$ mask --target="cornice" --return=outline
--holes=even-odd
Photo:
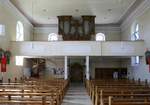
[[[150,7],[150,0],[144,0],[131,14],[125,19],[121,25],[121,29],[124,30],[130,26],[131,24],[132,23],[139,17],[145,13],[145,11],[149,9]]]
[[[23,19],[27,22],[33,27],[32,23],[21,13],[20,12],[10,1],[11,0],[0,0],[1,4],[2,2],[4,6],[5,5],[9,10],[11,12],[14,14],[15,12],[17,14]]]

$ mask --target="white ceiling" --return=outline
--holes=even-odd
[[[43,24],[41,25],[53,24],[57,24],[57,16],[62,15],[71,15],[77,17],[81,16],[82,15],[95,15],[96,17],[96,24],[107,24],[118,23],[126,13],[129,9],[135,2],[137,0],[9,0],[34,24],[38,25]]]

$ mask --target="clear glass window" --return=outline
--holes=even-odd
[[[96,36],[96,41],[105,41],[105,34],[101,33],[97,33]]]
[[[139,24],[136,24],[134,29],[133,36],[133,40],[139,40]]]
[[[52,33],[48,35],[48,41],[58,41],[58,35],[54,33]]]
[[[135,40],[139,40],[140,36],[139,38],[139,24],[134,24],[133,29],[133,31],[131,32],[133,32],[131,37],[132,39],[130,40],[137,41]],[[130,60],[132,61],[130,62],[133,62],[135,64],[139,64],[140,62],[140,57],[138,56],[136,56],[131,58],[134,58]]]
[[[22,56],[16,56],[16,65],[19,66],[23,66],[23,61],[24,57]]]
[[[0,34],[1,36],[5,35],[5,25],[0,24]]]
[[[18,21],[17,23],[16,30],[16,41],[24,41],[24,28],[22,22]]]
[[[139,56],[136,56],[135,59],[135,64],[139,64],[140,63],[140,59]]]

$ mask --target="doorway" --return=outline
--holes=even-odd
[[[71,82],[76,83],[82,83],[84,79],[84,69],[83,65],[80,65],[82,64],[75,62],[77,63],[72,63],[70,66],[70,78]]]

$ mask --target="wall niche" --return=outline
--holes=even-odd
[[[71,16],[58,16],[58,34],[61,35],[62,35],[64,41],[65,40],[91,40],[92,35],[95,35],[95,16],[91,16],[84,15],[84,16],[79,17],[81,18],[75,18]]]

